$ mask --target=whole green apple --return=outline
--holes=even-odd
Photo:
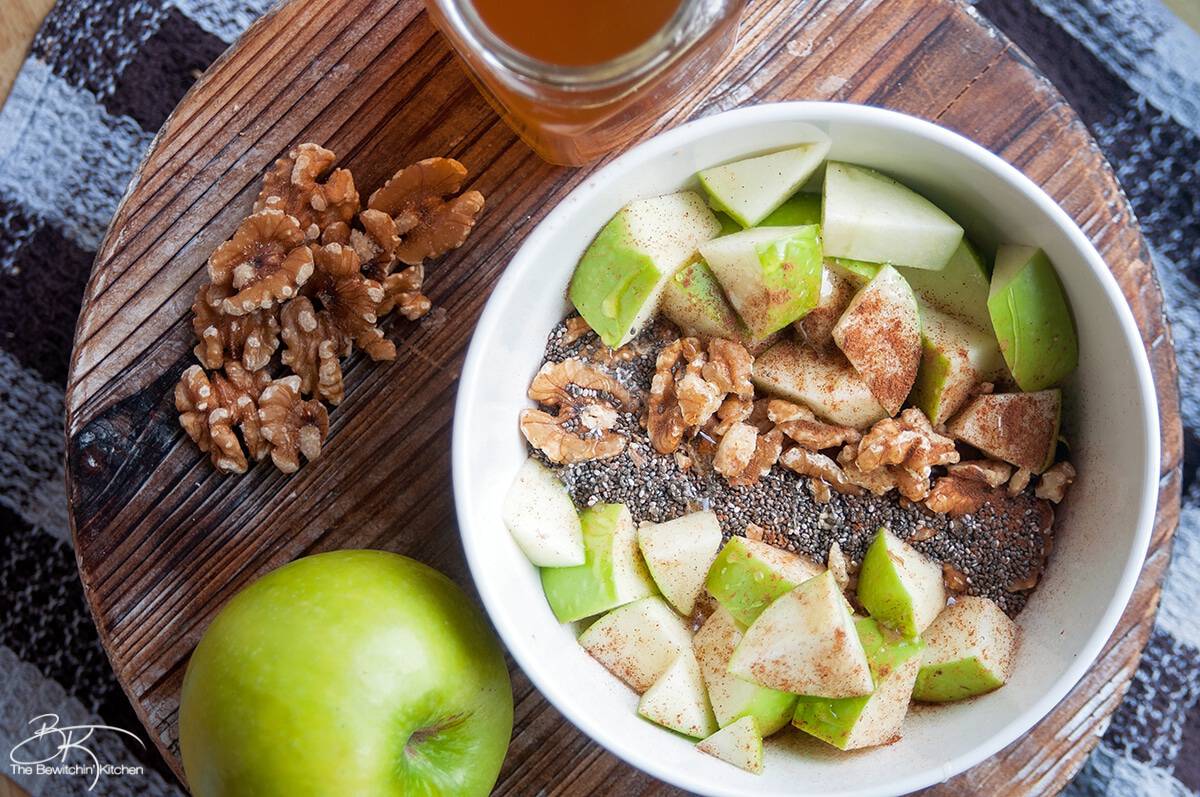
[[[336,551],[304,558],[277,569],[240,592],[221,610],[194,651],[183,683],[179,721],[182,758],[190,788],[195,797],[337,795],[401,797],[415,795],[487,795],[496,780],[512,733],[512,694],[502,650],[480,612],[458,587],[437,571],[408,558],[382,551]]]

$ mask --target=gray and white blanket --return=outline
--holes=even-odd
[[[165,117],[204,68],[268,5],[270,0],[60,0],[40,31],[0,116],[0,750],[7,751],[31,733],[30,720],[37,714],[58,713],[63,725],[100,723],[142,731],[105,658],[83,598],[68,534],[63,481],[63,394],[74,324],[94,253],[130,175]],[[1074,795],[1200,795],[1200,485],[1195,478],[1200,459],[1200,190],[1200,36],[1157,0],[978,0],[975,7],[1017,42],[1052,79],[1087,123],[1120,177],[1148,238],[1164,286],[1178,349],[1186,437],[1185,504],[1157,625],[1128,696],[1089,762],[1067,790]],[[106,778],[95,794],[170,795],[183,791],[154,753],[110,735],[100,743],[105,762],[143,768],[137,777]],[[14,774],[2,770],[34,795],[85,794],[88,778]]]

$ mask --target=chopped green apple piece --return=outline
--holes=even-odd
[[[678,326],[685,335],[706,338],[723,338],[745,343],[750,341],[750,332],[741,321],[712,270],[700,259],[681,268],[669,281],[661,298],[660,308],[663,315]]]
[[[638,550],[636,529],[628,509],[623,504],[598,504],[580,513],[586,562],[574,567],[549,567],[541,569],[541,579],[546,597],[557,618],[562,622],[571,622],[592,616],[655,593],[655,587]]]
[[[826,257],[826,265],[830,267],[849,280],[856,287],[860,288],[864,286],[878,275],[884,264],[874,263],[846,258],[840,258]]]
[[[922,340],[922,358],[916,381],[908,401],[920,408],[935,425],[942,424],[967,402],[975,387],[982,382],[991,380],[1004,371],[1005,366],[991,328],[981,328],[926,305],[921,305]]]
[[[713,562],[707,576],[706,585],[709,592],[740,624],[749,625],[774,600],[820,572],[820,568],[814,563],[794,553],[757,541],[734,535],[729,540]]]
[[[1019,627],[993,602],[982,597],[964,596],[944,610],[926,632],[926,647],[912,694],[913,699],[926,702],[949,702],[979,695],[998,688],[1007,682],[1011,674],[1019,641]]]
[[[753,717],[762,736],[768,736],[785,726],[791,718],[796,701],[795,695],[759,686],[731,675],[728,670],[730,658],[742,638],[742,630],[732,616],[724,607],[718,606],[693,637],[693,646],[718,724],[723,727],[746,717]]]
[[[638,713],[645,718],[667,728],[694,738],[703,738],[715,733],[719,727],[713,715],[695,656],[690,649],[679,654],[660,676],[643,694],[638,704]]]
[[[712,511],[700,511],[660,524],[643,524],[638,531],[639,546],[651,575],[662,595],[683,615],[691,615],[697,599],[705,587],[706,576],[722,542],[722,532],[717,516]]]
[[[971,400],[946,426],[950,435],[979,449],[997,459],[1040,473],[1052,463],[1058,439],[1061,414],[1061,392],[1057,388],[1035,392],[980,395]]]
[[[788,199],[756,225],[760,227],[779,227],[813,225],[821,224],[821,195],[817,193],[798,193]]]
[[[922,640],[898,637],[870,618],[857,618],[855,623],[859,638],[867,655],[875,688],[870,696],[835,699],[799,697],[793,722],[796,727],[842,750],[850,750],[890,743],[898,738],[921,663]]]
[[[684,192],[631,202],[615,215],[600,232],[585,252],[576,268],[569,287],[569,298],[582,316],[608,346],[616,348],[631,340],[657,309],[659,297],[671,276],[694,257],[698,245],[716,236],[721,226],[698,193]]]
[[[819,168],[830,148],[830,141],[826,140],[804,144],[784,150],[702,170],[696,175],[708,195],[713,208],[725,212],[744,227],[751,227],[758,224],[800,188]]]
[[[540,567],[563,567],[584,564],[585,560],[582,526],[576,509],[563,484],[554,473],[532,455],[520,468],[506,495],[502,510],[502,520],[530,562]]]
[[[753,383],[763,391],[808,407],[817,415],[831,423],[863,429],[889,415],[873,394],[865,381],[840,351],[820,352],[791,340],[784,340],[775,344],[756,359],[753,365]]]
[[[811,348],[826,350],[833,345],[832,331],[846,309],[855,294],[855,288],[852,282],[835,270],[827,265],[822,268],[822,278],[819,301],[815,307],[794,325],[801,337]]]
[[[763,767],[763,737],[752,717],[746,716],[723,728],[697,744],[697,749],[716,758],[753,774],[761,774]]]
[[[893,179],[870,168],[830,161],[827,166],[824,185],[822,228],[825,241],[825,252],[828,256],[928,269],[943,269],[963,239],[963,229],[950,216],[924,197]]]
[[[660,597],[652,596],[624,605],[600,618],[581,634],[578,643],[611,672],[639,693],[644,693],[683,652],[691,653],[691,634],[683,619]]]
[[[819,298],[822,266],[821,243],[818,226],[811,225],[798,227],[778,227],[750,229],[700,244],[700,253],[719,280],[729,300],[754,337],[760,339],[786,326],[801,317],[815,306]]]
[[[1078,366],[1078,342],[1068,303],[1054,268],[1042,250],[1025,246],[1000,246],[997,252],[987,305],[993,328],[1008,366],[1018,386],[1027,393],[1057,385]]]
[[[864,380],[873,394],[890,416],[898,413],[915,382],[921,359],[921,321],[916,298],[908,284],[895,268],[887,266],[855,295],[831,332],[832,338]]]
[[[857,634],[850,608],[831,574],[826,571],[782,596],[765,609],[745,633],[730,661],[729,670],[731,674],[772,689],[816,697],[839,698],[869,695],[874,688],[867,658]]]
[[[720,229],[718,235],[722,236],[741,231],[743,227],[727,214],[716,210],[714,214],[720,225]]]
[[[860,569],[857,590],[858,600],[874,619],[910,638],[918,635],[936,618],[946,605],[946,595],[941,566],[901,540],[885,528],[881,528],[867,550]]]
[[[951,315],[957,316],[976,326],[990,331],[992,324],[987,304],[990,286],[988,272],[976,249],[964,238],[946,266],[941,271],[903,267],[898,269],[918,296],[923,302]]]

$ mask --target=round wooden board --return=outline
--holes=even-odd
[[[450,482],[450,433],[456,381],[471,331],[492,286],[517,246],[549,208],[590,173],[548,166],[517,140],[476,93],[415,0],[294,0],[261,20],[204,75],[168,120],[129,189],[97,258],[78,324],[67,402],[69,492],[81,578],[116,674],[169,763],[179,771],[176,721],[179,689],[189,653],[223,602],[254,578],[298,556],[339,547],[379,547],[414,556],[471,585],[455,527]],[[1028,794],[1054,792],[1077,770],[1121,700],[1148,636],[1179,507],[1181,439],[1173,349],[1152,264],[1125,197],[1085,127],[1021,52],[958,0],[840,0],[805,4],[754,2],[746,11],[735,56],[657,123],[656,131],[729,108],[780,99],[828,99],[884,106],[936,121],[987,146],[1040,183],[1076,219],[1107,259],[1137,317],[1159,387],[1163,450],[1159,514],[1150,556],[1119,629],[1085,679],[1036,729],[986,763],[932,791],[949,794]],[[191,358],[189,308],[210,251],[230,234],[252,203],[261,173],[293,144],[306,139],[326,144],[353,170],[364,195],[398,168],[424,156],[451,155],[465,163],[489,204],[468,245],[431,266],[428,283],[436,310],[420,323],[391,323],[400,354],[393,363],[348,362],[346,400],[332,415],[331,437],[320,460],[288,478],[264,463],[243,477],[218,476],[177,427],[171,389]],[[672,793],[581,735],[515,670],[516,727],[498,793]]]

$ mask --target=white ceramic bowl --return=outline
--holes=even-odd
[[[698,120],[644,142],[590,177],[544,219],[515,255],[485,308],[471,344],[458,392],[453,443],[453,474],[457,513],[466,554],[483,603],[516,661],[547,698],[584,732],[627,762],[680,788],[711,795],[895,795],[940,782],[991,756],[1034,726],[1077,683],[1111,634],[1133,588],[1148,545],[1156,502],[1159,443],[1154,388],[1133,317],[1099,254],[1065,212],[1015,168],[963,137],[907,115],[850,104],[799,102],[747,107]],[[1059,513],[1054,551],[1044,580],[1019,618],[1024,637],[1011,683],[990,695],[966,703],[911,712],[899,744],[853,754],[840,754],[813,742],[768,743],[764,774],[753,776],[695,751],[692,744],[637,717],[635,696],[576,645],[572,627],[556,622],[542,594],[537,571],[526,561],[499,519],[502,499],[527,450],[516,424],[528,384],[540,363],[547,334],[569,311],[564,292],[576,261],[602,225],[626,202],[691,187],[696,170],[804,141],[805,123],[817,126],[832,138],[831,158],[879,168],[921,192],[952,213],[988,253],[999,241],[1042,246],[1056,266],[1076,316],[1080,342],[1080,367],[1066,387],[1065,429],[1080,478]]]

